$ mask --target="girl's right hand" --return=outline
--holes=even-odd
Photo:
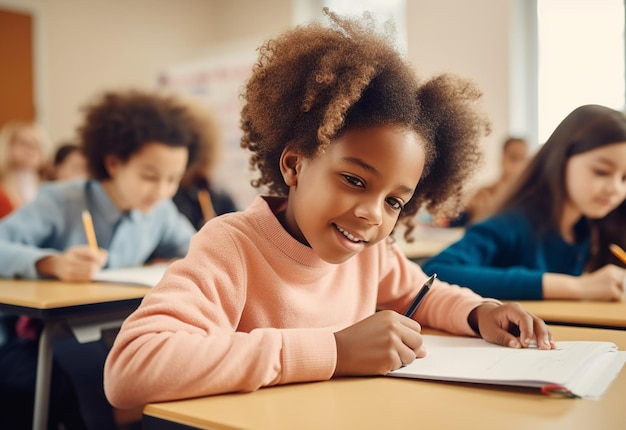
[[[421,326],[415,321],[393,311],[386,310],[379,312],[345,329],[335,333],[335,337],[337,348],[337,363],[334,375],[383,375],[426,355],[421,334]]]
[[[63,253],[43,258],[36,263],[36,268],[41,275],[54,277],[66,281],[83,282],[92,280],[94,276],[105,264],[107,260],[108,254],[106,250],[102,249],[95,251],[88,246],[76,246],[69,249]]]
[[[624,295],[624,290],[626,278],[626,270],[615,265],[609,264],[591,273],[581,275],[578,279],[577,286],[581,300],[612,301],[622,300]]]

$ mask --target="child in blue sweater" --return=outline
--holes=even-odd
[[[585,105],[574,110],[562,121],[525,170],[494,216],[469,227],[463,238],[426,262],[422,267],[427,274],[435,272],[445,281],[469,287],[481,295],[507,300],[569,299],[608,301],[622,299],[626,285],[626,268],[609,250],[611,242],[626,248],[626,116],[621,112],[599,105]]]

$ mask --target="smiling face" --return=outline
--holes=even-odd
[[[565,184],[567,192],[566,208],[573,212],[594,219],[602,218],[622,203],[626,197],[626,142],[621,142],[604,146],[572,156],[567,162],[565,173]]]
[[[281,160],[281,168],[285,182],[290,188],[287,208],[283,224],[290,234],[301,242],[310,246],[325,261],[336,264],[344,262],[364,249],[373,245],[388,237],[395,225],[403,207],[411,198],[424,169],[425,155],[422,143],[414,131],[396,126],[379,126],[349,130],[330,144],[326,151],[312,159],[308,159],[289,147],[284,151]]]
[[[145,145],[125,162],[114,156],[110,155],[106,160],[106,166],[111,178],[103,182],[103,186],[117,208],[121,211],[136,209],[146,213],[162,201],[173,196],[178,188],[181,179],[186,167],[188,156],[188,149],[184,147],[172,147],[156,141]]]

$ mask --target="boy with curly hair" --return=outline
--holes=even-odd
[[[85,108],[85,117],[78,134],[91,179],[48,183],[42,186],[33,202],[14,212],[0,222],[0,278],[55,278],[66,281],[89,281],[101,269],[143,265],[154,259],[170,259],[184,257],[195,229],[170,200],[204,136],[199,123],[183,101],[149,92],[131,90],[105,93]],[[107,350],[100,345],[87,344],[81,345],[73,341],[55,345],[55,364],[49,423],[64,422],[66,428],[81,428],[71,422],[83,420],[88,428],[115,428],[102,388],[102,369]],[[38,332],[35,322],[22,317],[16,326],[6,326],[8,337],[0,349],[0,394],[23,393],[27,399],[34,389]],[[0,422],[12,428],[21,427],[4,414],[14,413],[16,419],[26,421],[32,416],[32,403],[25,402],[13,409],[9,408],[0,417]],[[97,391],[95,404],[87,404],[88,393],[78,396],[82,401],[83,417],[67,418],[79,411],[70,402],[72,384],[80,394],[83,389]],[[99,250],[91,249],[87,244],[81,217],[85,209],[91,213]],[[80,372],[82,380],[69,382],[64,372]],[[102,405],[108,408],[107,413],[88,411]]]
[[[89,281],[103,266],[109,268],[141,265],[153,258],[172,258],[184,256],[194,229],[178,211],[171,200],[188,165],[199,146],[200,134],[192,117],[183,103],[171,98],[145,92],[108,92],[87,108],[84,123],[78,132],[91,180],[46,184],[41,187],[35,201],[0,222],[0,260],[7,263],[0,266],[0,276],[22,278],[51,277],[69,281]],[[83,209],[91,213],[100,250],[92,250],[87,244],[81,221]]]
[[[106,361],[105,390],[112,404],[124,408],[148,403],[223,393],[252,391],[264,386],[329,379],[334,376],[385,374],[426,354],[420,325],[471,336],[515,348],[528,347],[533,339],[542,350],[555,347],[545,323],[519,306],[485,299],[464,288],[436,281],[412,319],[402,315],[427,277],[416,264],[407,259],[389,237],[398,221],[409,225],[421,204],[437,210],[460,200],[460,186],[467,177],[478,153],[478,143],[488,124],[475,108],[480,93],[471,83],[446,75],[421,84],[389,41],[358,20],[343,19],[327,11],[334,25],[331,29],[316,23],[291,29],[263,46],[244,93],[242,146],[251,152],[251,165],[261,173],[253,185],[267,187],[270,195],[259,196],[247,210],[212,219],[193,237],[187,257],[172,264],[163,278],[124,324]],[[508,332],[509,324],[519,328],[519,338]]]

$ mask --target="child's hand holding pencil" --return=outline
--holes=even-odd
[[[593,272],[585,273],[579,276],[566,277],[572,281],[563,283],[571,293],[569,297],[580,300],[603,301],[620,301],[625,299],[626,283],[626,269],[615,264],[606,264]]]
[[[616,244],[611,244],[610,246],[610,250],[622,263],[626,264],[626,251],[624,251],[621,247]]]
[[[621,247],[616,244],[611,244],[610,246],[610,250],[620,261],[626,265],[626,251],[624,251]],[[623,290],[626,291],[626,273],[622,282],[622,284]]]
[[[84,282],[92,280],[95,274],[102,269],[107,260],[108,254],[106,250],[98,248],[92,219],[89,211],[83,211],[82,215],[82,219],[88,246],[81,245],[72,247],[62,253],[45,257],[36,262],[36,267],[39,273],[44,276],[49,276],[66,281]]]
[[[90,213],[85,209],[82,214],[82,220],[88,246],[75,246],[70,248],[55,259],[54,272],[54,276],[62,280],[73,281],[88,281],[92,280],[95,274],[102,269],[106,262],[108,256],[107,251],[98,247],[93,221]]]
[[[106,263],[109,254],[101,248],[96,251],[85,245],[78,245],[70,248],[63,253],[46,256],[39,260],[36,264],[37,271],[40,275],[59,279],[64,281],[79,282],[86,282],[91,281],[97,272],[99,272]]]

